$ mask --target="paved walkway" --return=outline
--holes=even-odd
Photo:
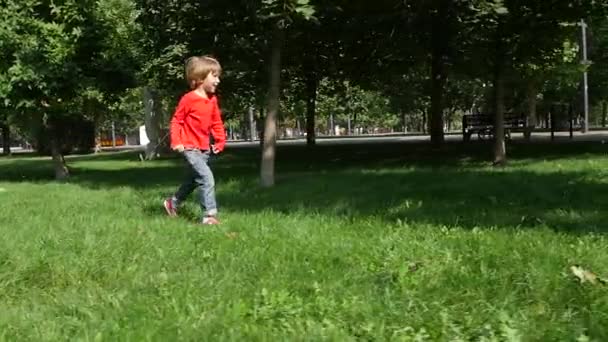
[[[405,135],[401,134],[388,134],[384,135],[347,137],[320,137],[316,139],[318,145],[335,145],[365,143],[407,143],[426,142],[430,141],[430,135],[409,134]],[[561,143],[587,141],[608,142],[608,130],[595,130],[587,133],[582,133],[579,131],[575,131],[571,140],[569,136],[569,132],[556,132],[554,141]],[[551,142],[551,132],[535,132],[532,136],[532,142]],[[228,141],[228,147],[255,147],[259,146],[259,141]],[[287,139],[278,141],[278,145],[306,145],[306,138],[300,138],[298,139]],[[110,147],[103,148],[104,151],[123,150],[135,150],[144,149],[144,146],[132,145],[134,146]],[[462,133],[447,133],[445,136],[445,142],[462,142]],[[513,133],[511,138],[515,141],[524,141],[523,133]],[[18,147],[11,148],[13,153],[32,152]],[[474,141],[478,138],[474,134],[470,140]]]

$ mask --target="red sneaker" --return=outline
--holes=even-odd
[[[164,207],[168,216],[173,217],[177,216],[177,208],[173,199],[169,198],[164,200]]]

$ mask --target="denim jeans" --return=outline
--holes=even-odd
[[[186,149],[183,153],[185,159],[188,165],[188,177],[179,188],[175,195],[177,203],[183,202],[198,186],[199,190],[199,200],[201,208],[206,216],[215,216],[217,213],[217,206],[215,194],[215,183],[213,174],[209,166],[210,152],[196,149]]]

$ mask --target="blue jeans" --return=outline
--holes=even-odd
[[[187,178],[179,188],[175,195],[175,199],[178,204],[184,201],[198,186],[199,190],[199,200],[201,208],[206,216],[213,216],[217,215],[217,206],[215,194],[215,183],[213,174],[209,166],[210,152],[196,149],[188,149],[182,152],[188,165],[188,170],[189,174]]]

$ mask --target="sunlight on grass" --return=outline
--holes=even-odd
[[[201,210],[192,199],[174,220],[164,216],[160,202],[178,186],[182,173],[178,158],[142,163],[125,154],[115,158],[75,157],[70,161],[75,177],[62,185],[42,178],[44,160],[15,158],[0,161],[4,173],[0,175],[0,340],[233,340],[339,340],[358,339],[381,340],[507,340],[518,336],[525,340],[573,340],[583,335],[600,341],[608,337],[608,304],[605,287],[576,284],[567,269],[574,262],[604,275],[608,273],[605,204],[608,200],[605,171],[608,161],[603,155],[590,155],[591,161],[566,157],[549,160],[516,159],[505,169],[493,169],[482,163],[431,165],[412,163],[406,156],[397,163],[399,150],[390,166],[374,160],[352,161],[343,169],[326,164],[334,155],[318,157],[314,162],[286,158],[277,167],[283,170],[276,188],[260,190],[253,156],[237,152],[217,161],[218,195],[223,225],[214,229],[197,225]],[[24,162],[34,162],[39,168],[23,169]]]

